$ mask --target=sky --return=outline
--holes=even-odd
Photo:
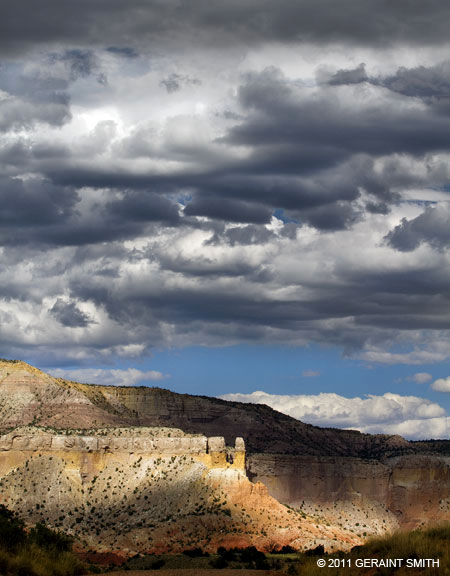
[[[333,0],[190,0],[77,0],[18,0],[0,4],[0,356],[23,359],[53,374],[91,383],[158,386],[177,391],[267,404],[305,422],[422,438],[450,438],[450,41],[450,5],[444,0],[341,0],[338,8]]]

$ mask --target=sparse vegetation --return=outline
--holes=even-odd
[[[405,566],[408,559],[432,558],[440,560],[440,568],[427,567],[414,569],[414,574],[418,576],[448,576],[450,572],[450,524],[421,531],[401,532],[392,535],[370,540],[366,545],[357,547],[348,553],[324,554],[322,545],[309,552],[298,552],[289,547],[265,554],[252,547],[227,549],[219,546],[217,553],[205,558],[201,554],[201,549],[190,550],[181,555],[140,555],[128,561],[121,569],[126,570],[154,570],[164,565],[164,569],[181,570],[189,568],[207,574],[208,570],[239,569],[241,574],[246,574],[246,570],[268,570],[277,572],[282,576],[293,576],[298,575],[317,576],[327,574],[331,569],[317,567],[318,559],[324,559],[329,567],[333,561],[340,561],[343,566],[332,569],[333,576],[365,576],[372,574],[406,576],[412,573],[412,569]],[[357,560],[368,559],[390,559],[403,558],[402,568],[384,568],[369,570],[365,567],[357,568]]]
[[[372,538],[364,545],[356,547],[346,555],[342,552],[330,555],[305,553],[298,556],[298,559],[291,564],[297,572],[291,572],[311,576],[323,576],[324,568],[317,567],[317,559],[322,556],[328,564],[332,559],[341,559],[342,567],[333,567],[333,576],[361,576],[374,573],[387,576],[393,574],[400,576],[411,574],[433,576],[450,576],[450,525],[443,525],[432,528],[407,532],[401,531],[389,536]],[[366,567],[357,565],[364,559],[402,559],[402,565],[398,567],[381,567],[371,571]],[[407,566],[407,560],[413,560],[432,559],[439,560],[439,567],[425,566],[413,568]]]
[[[23,522],[12,512],[0,504],[0,574],[7,576],[75,576],[83,573],[83,566],[71,551],[72,543],[71,539],[64,534],[49,529],[44,524],[40,523],[27,532]]]

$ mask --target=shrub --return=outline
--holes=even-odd
[[[0,574],[8,574],[8,576],[75,576],[85,572],[84,567],[71,552],[72,541],[68,536],[50,529],[40,522],[26,534],[23,522],[12,512],[0,505]]]
[[[42,523],[37,523],[33,529],[29,532],[29,541],[35,543],[39,546],[48,550],[52,550],[62,552],[71,550],[73,541],[70,537],[63,533],[55,531],[50,529]]]
[[[210,561],[210,564],[213,568],[218,569],[223,569],[228,567],[228,563],[226,559],[221,556]]]
[[[0,505],[0,543],[7,549],[13,551],[17,550],[18,547],[24,543],[26,539],[26,535],[23,522],[11,511],[7,509],[4,505]]]
[[[185,555],[192,558],[199,557],[208,556],[210,555],[206,552],[204,553],[201,548],[197,547],[196,548],[184,550],[183,553]]]

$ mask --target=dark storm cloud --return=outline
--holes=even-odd
[[[202,285],[194,289],[187,286],[173,286],[140,288],[123,286],[112,290],[91,281],[71,285],[72,294],[83,300],[88,299],[105,308],[109,316],[122,325],[144,326],[166,324],[177,326],[178,335],[195,333],[213,336],[217,330],[222,330],[222,338],[231,335],[245,341],[247,333],[251,339],[264,340],[268,331],[280,331],[277,337],[288,342],[290,338],[304,338],[309,341],[332,343],[346,348],[348,352],[360,349],[366,342],[381,343],[392,336],[392,330],[441,330],[450,328],[450,315],[444,311],[447,299],[441,294],[450,279],[445,271],[435,271],[430,275],[427,267],[420,267],[408,274],[392,272],[364,275],[356,273],[346,275],[343,270],[338,270],[340,283],[326,285],[313,283],[314,296],[303,299],[280,299],[258,291],[232,289],[215,285],[208,288],[207,279],[215,275],[230,276],[248,275],[249,271],[238,267],[215,268],[201,267],[196,268],[193,261],[178,262],[172,261],[168,269],[203,278]],[[258,287],[274,281],[274,274],[268,271],[267,276],[257,278]]]
[[[434,44],[447,40],[450,8],[445,0],[431,0],[425,3],[418,0],[398,0],[394,2],[374,0],[342,0],[337,8],[334,0],[281,0],[275,4],[267,0],[230,1],[225,3],[218,0],[195,0],[187,5],[171,0],[166,2],[133,0],[125,4],[118,0],[103,1],[81,0],[77,3],[48,0],[39,4],[39,11],[32,0],[18,0],[2,3],[0,11],[0,49],[8,53],[22,51],[32,45],[64,42],[68,44],[127,46],[177,45],[181,42],[204,43],[219,45],[232,42],[250,44],[271,41],[347,42],[365,44],[383,44],[393,42],[425,43]],[[32,14],[32,18],[24,18],[25,14]]]
[[[53,306],[50,310],[51,314],[64,326],[73,328],[76,327],[86,327],[90,322],[89,317],[79,309],[74,302],[66,302],[60,298],[58,298]]]
[[[242,245],[263,244],[275,238],[274,233],[263,226],[248,225],[243,227],[234,227],[230,228],[224,232],[223,236],[227,239],[231,246],[238,245]]]
[[[412,270],[372,271],[341,271],[341,279],[346,289],[335,288],[328,301],[319,301],[312,305],[325,312],[327,306],[329,313],[337,309],[337,301],[341,304],[340,310],[344,312],[345,308],[354,316],[356,325],[364,325],[368,327],[395,330],[450,330],[450,315],[448,311],[448,299],[446,292],[450,277],[447,270],[438,266],[430,267],[428,262],[418,263]]]
[[[239,97],[242,104],[249,112],[246,120],[231,129],[227,141],[236,145],[250,145],[256,148],[288,144],[299,146],[298,161],[302,163],[302,146],[308,149],[308,154],[315,150],[321,151],[325,161],[335,162],[338,154],[355,154],[386,155],[392,153],[421,154],[435,150],[447,150],[450,146],[450,121],[434,115],[431,110],[416,110],[404,108],[392,101],[388,107],[385,102],[381,105],[359,104],[358,108],[344,105],[330,93],[324,91],[311,97],[298,98],[286,79],[277,70],[269,69],[260,74],[252,75],[240,89]]]
[[[354,209],[351,205],[342,202],[338,202],[328,206],[323,206],[313,209],[308,210],[303,213],[305,220],[312,226],[321,230],[335,230],[346,229],[358,219],[358,211]]]
[[[95,56],[92,51],[89,50],[74,49],[70,50],[67,50],[60,54],[51,54],[49,58],[51,62],[55,62],[60,61],[67,65],[70,75],[71,80],[75,80],[79,78],[84,78],[91,75],[97,67],[97,61]]]
[[[49,229],[40,237],[48,242],[66,244],[72,236],[72,244],[105,241],[141,233],[145,222],[161,222],[172,225],[183,223],[195,225],[194,217],[205,217],[215,220],[256,224],[267,224],[277,209],[287,210],[287,217],[326,231],[349,228],[363,216],[363,204],[367,212],[385,214],[399,197],[394,188],[405,183],[395,169],[380,171],[374,169],[374,158],[388,154],[412,154],[420,156],[431,151],[446,150],[450,145],[450,123],[427,108],[418,110],[404,109],[395,102],[390,106],[358,104],[353,107],[345,106],[334,95],[333,88],[320,88],[313,97],[306,95],[282,75],[280,71],[272,68],[246,78],[239,91],[239,101],[245,113],[221,140],[223,145],[249,146],[251,151],[243,161],[224,161],[216,157],[213,162],[208,162],[208,169],[180,171],[175,174],[140,174],[103,164],[72,162],[71,152],[57,147],[48,151],[44,145],[33,147],[34,158],[43,160],[41,167],[54,185],[74,189],[91,186],[97,189],[129,190],[103,205],[97,206],[88,221],[74,217],[68,226]],[[184,211],[184,220],[180,218],[177,207],[165,195],[177,196],[183,190],[189,191],[190,198]],[[171,158],[179,152],[170,143],[153,152],[164,158]],[[82,74],[90,74],[93,69],[85,53],[77,54],[81,60]],[[138,146],[142,136],[140,132],[127,138],[127,150]],[[193,158],[203,158],[203,149],[192,149]],[[359,201],[364,193],[364,203]]]
[[[20,138],[12,142],[0,144],[0,166],[2,167],[3,175],[7,175],[9,173],[15,174],[17,169],[26,165],[31,159],[31,152],[29,146],[24,138]]]
[[[100,242],[113,241],[136,236],[143,232],[147,225],[158,223],[171,226],[179,223],[179,216],[176,204],[162,196],[144,192],[125,192],[112,199],[99,198],[87,214],[80,211],[81,194],[73,187],[61,187],[43,179],[34,179],[23,181],[16,178],[0,177],[0,197],[3,207],[0,213],[0,243],[4,245],[24,244],[35,245],[73,246]]]
[[[425,208],[424,212],[415,218],[410,220],[403,218],[400,224],[393,229],[386,237],[386,239],[390,245],[400,251],[406,252],[414,250],[422,243],[426,243],[438,249],[447,249],[450,245],[450,211],[448,206],[443,207],[441,206],[437,207],[429,206]]]
[[[249,263],[241,261],[223,262],[212,262],[207,258],[199,258],[195,260],[187,259],[181,257],[171,258],[163,253],[159,255],[158,262],[161,269],[182,274],[187,277],[204,278],[219,277],[223,278],[232,277],[244,277],[251,278],[255,273],[259,275],[261,271]]]
[[[31,19],[23,18],[32,0],[18,0],[0,6],[0,49],[13,61],[0,67],[0,127],[11,130],[0,142],[0,222],[2,303],[8,301],[8,321],[0,305],[2,331],[12,325],[18,342],[20,327],[34,323],[45,343],[64,335],[74,356],[126,354],[115,346],[137,345],[144,354],[151,346],[236,343],[241,341],[326,342],[354,351],[369,343],[382,345],[409,330],[444,330],[450,327],[447,306],[446,248],[450,239],[448,210],[429,206],[418,218],[404,220],[382,241],[389,228],[383,216],[391,210],[400,221],[403,192],[425,187],[443,190],[449,178],[444,156],[450,149],[450,119],[444,115],[450,84],[449,63],[404,68],[374,77],[363,63],[366,52],[313,86],[306,79],[288,78],[275,68],[239,76],[254,58],[258,68],[265,54],[254,49],[258,43],[311,41],[310,53],[318,57],[325,42],[347,43],[357,43],[377,46],[366,62],[378,59],[379,48],[397,42],[420,44],[447,41],[450,7],[444,2],[345,0],[338,7],[331,0],[202,2],[82,1],[77,3],[43,0]],[[416,252],[404,268],[391,248],[411,252],[423,242],[431,245],[432,263],[415,262]],[[70,96],[73,100],[74,123],[60,130],[35,130],[39,123],[60,127],[70,118]],[[65,328],[83,330],[86,341],[79,345]],[[28,49],[34,50],[28,62],[19,65],[17,59]],[[43,319],[47,313],[53,332],[49,337]],[[233,71],[227,58],[240,63]],[[12,337],[0,333],[1,344]],[[217,71],[226,60],[224,74]]]
[[[119,56],[126,58],[137,58],[139,55],[137,51],[134,48],[130,47],[123,47],[111,46],[106,49],[106,51],[114,55]]]
[[[106,204],[106,213],[120,221],[128,221],[136,223],[141,222],[151,222],[158,221],[170,225],[176,225],[180,220],[177,205],[166,198],[153,193],[129,191],[124,194],[122,198]]]
[[[353,69],[341,69],[336,72],[331,78],[328,82],[331,85],[340,85],[357,84],[368,80],[368,76],[367,76],[364,63],[361,63],[359,66]]]
[[[263,327],[269,325],[293,330],[301,322],[315,317],[315,312],[307,310],[306,302],[281,302],[265,298],[256,299],[252,295],[240,294],[221,289],[216,292],[202,289],[196,290],[180,287],[172,289],[168,287],[163,291],[147,290],[141,293],[122,291],[120,302],[116,295],[89,283],[85,285],[71,285],[72,293],[82,299],[88,299],[105,306],[110,316],[119,322],[138,322],[143,325],[150,321],[176,323],[179,327],[195,322],[213,324],[219,322],[236,323],[241,326],[252,325]],[[262,314],[264,307],[267,311]]]
[[[163,214],[154,202],[162,194],[177,195],[184,190],[192,197],[185,209],[185,217],[199,216],[233,222],[256,223],[268,222],[274,210],[285,209],[290,217],[323,230],[336,230],[349,227],[362,216],[361,193],[366,212],[385,214],[400,197],[394,187],[413,184],[414,178],[396,173],[394,168],[374,169],[374,158],[389,154],[422,156],[434,151],[448,150],[450,146],[450,122],[429,108],[405,108],[397,101],[358,102],[353,106],[344,105],[335,94],[336,87],[320,87],[311,97],[273,68],[246,77],[239,90],[239,101],[245,114],[236,117],[237,121],[217,143],[225,152],[228,145],[249,147],[249,154],[242,160],[226,160],[202,147],[185,145],[182,157],[200,163],[199,172],[192,169],[163,174],[139,173],[103,163],[73,162],[70,157],[49,158],[41,167],[52,181],[58,186],[149,190],[156,195],[148,195],[147,201],[155,205],[146,211],[143,207],[136,208],[144,220],[176,221],[175,211]],[[129,135],[115,151],[171,159],[180,157],[180,145],[169,140],[158,149],[143,129]],[[120,207],[124,219],[133,218],[133,204],[140,195],[124,200]],[[35,155],[45,155],[45,145],[41,150],[35,146]]]
[[[403,96],[420,99],[438,111],[450,112],[450,61],[446,60],[435,65],[429,66],[419,66],[410,68],[400,67],[394,74],[386,76],[370,76],[366,73],[365,64],[360,64],[356,69],[341,69],[330,77],[325,78],[325,82],[331,86],[336,85],[349,85],[367,82],[373,85],[383,87]],[[320,81],[323,74],[319,74]]]
[[[66,222],[73,213],[74,208],[79,198],[77,192],[73,189],[54,186],[50,182],[40,179],[23,181],[16,178],[9,178],[0,176],[0,201],[2,207],[0,211],[0,224],[2,228],[11,229],[7,234],[14,234],[14,229],[31,226],[36,227],[45,227],[59,221]]]
[[[383,81],[383,85],[398,93],[408,96],[423,98],[450,98],[450,62],[447,61],[435,66],[427,67],[423,66],[412,68],[407,68],[403,67],[398,70],[395,75],[386,77]]]
[[[92,50],[78,49],[72,49],[59,53],[53,53],[49,55],[49,59],[50,63],[62,62],[67,68],[70,81],[75,81],[80,78],[86,78],[95,74],[97,81],[101,84],[107,83],[106,76],[101,71],[97,57]]]
[[[201,81],[199,79],[190,77],[185,75],[181,75],[176,73],[173,73],[161,80],[160,85],[166,89],[167,93],[171,94],[180,90],[184,86],[190,86],[201,85]]]
[[[129,228],[126,222],[159,221],[180,223],[177,211],[163,195],[179,196],[184,190],[190,197],[184,212],[185,218],[206,217],[215,220],[260,224],[268,223],[275,209],[284,209],[290,218],[327,231],[349,228],[364,215],[363,204],[367,212],[385,214],[400,197],[394,187],[413,184],[414,179],[396,171],[394,159],[381,170],[374,168],[374,159],[378,156],[411,154],[419,157],[432,151],[447,150],[450,146],[450,122],[427,108],[406,110],[396,102],[369,104],[359,102],[352,106],[343,105],[334,93],[335,88],[319,88],[313,96],[307,95],[289,81],[277,70],[272,68],[246,78],[239,91],[239,100],[245,115],[217,142],[225,152],[227,146],[247,146],[250,152],[241,160],[226,160],[200,147],[184,148],[186,157],[200,164],[200,168],[163,174],[139,173],[103,163],[97,165],[91,162],[72,162],[71,158],[50,158],[40,166],[55,185],[102,189],[131,190],[119,201],[114,201],[107,210],[107,220],[115,217],[123,219],[117,230]],[[171,159],[180,157],[180,146],[169,141],[160,149],[140,130],[126,138],[116,150],[128,153],[141,150],[141,154]]]
[[[205,216],[210,218],[235,222],[266,223],[270,221],[272,213],[269,208],[253,203],[217,197],[211,197],[203,196],[195,199],[186,206],[185,210],[185,214],[189,216]]]

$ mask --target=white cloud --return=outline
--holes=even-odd
[[[432,375],[428,373],[424,372],[419,372],[407,378],[408,381],[412,381],[419,384],[423,384],[428,382],[432,379]]]
[[[426,363],[437,363],[446,360],[449,356],[449,351],[447,350],[440,352],[419,349],[404,353],[392,353],[384,350],[376,349],[369,349],[358,356],[368,362],[392,365],[399,364],[403,364],[418,365]]]
[[[127,369],[80,369],[70,370],[58,369],[52,370],[52,375],[56,377],[60,377],[76,381],[94,384],[124,386],[134,386],[139,385],[145,382],[149,382],[160,381],[171,376],[157,371],[143,371],[133,368]]]
[[[413,396],[404,396],[388,393],[381,396],[371,395],[362,398],[358,397],[348,398],[332,393],[321,393],[317,395],[279,395],[269,394],[262,391],[257,391],[250,394],[227,394],[220,397],[226,400],[264,404],[295,418],[314,425],[357,429],[363,432],[374,433],[400,434],[410,438],[428,438],[433,437],[450,438],[450,421],[444,409],[439,405],[427,399]]]
[[[320,371],[316,371],[309,369],[307,369],[302,371],[302,377],[307,378],[311,378],[316,377],[320,375]]]
[[[383,433],[390,434],[398,434],[404,437],[412,439],[430,439],[435,438],[446,439],[450,439],[450,418],[446,416],[442,417],[425,419],[410,419],[400,423],[388,424],[383,427]],[[379,425],[363,427],[360,430],[367,433],[380,433]]]
[[[442,378],[438,379],[434,382],[431,384],[432,389],[441,392],[445,392],[450,393],[450,377],[446,377],[448,378]]]

